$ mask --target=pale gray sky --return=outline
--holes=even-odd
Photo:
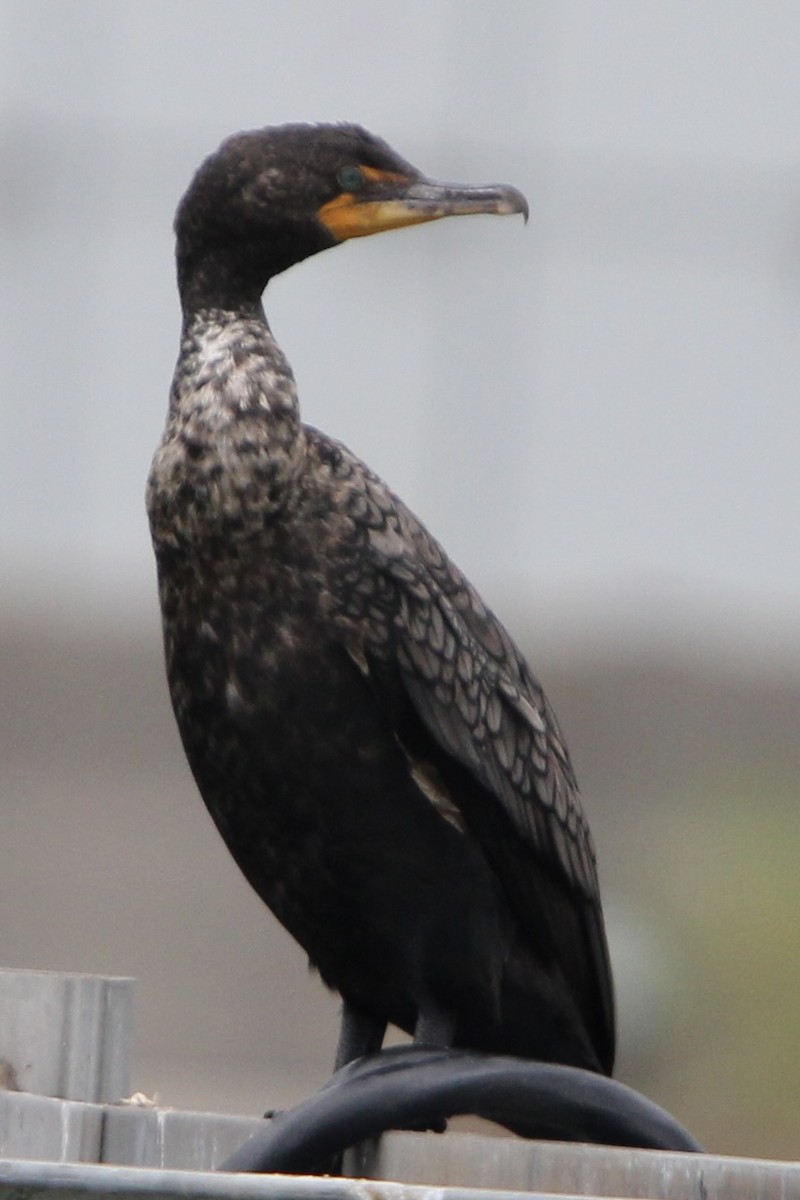
[[[0,50],[3,295],[0,451],[0,577],[26,606],[92,593],[93,615],[156,604],[142,496],[148,462],[163,420],[180,319],[173,281],[171,222],[175,205],[198,161],[233,130],[289,120],[356,120],[371,128],[432,176],[515,183],[529,195],[532,220],[451,222],[355,243],[302,265],[269,289],[267,314],[296,371],[306,418],[349,443],[403,495],[497,606],[528,608],[542,622],[681,630],[687,622],[752,640],[757,653],[767,629],[786,647],[800,647],[800,414],[800,6],[792,0],[572,0],[502,3],[227,0],[2,0]]]

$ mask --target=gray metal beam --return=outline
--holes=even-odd
[[[443,1200],[442,1188],[324,1177],[250,1175],[126,1168],[87,1164],[61,1164],[14,1161],[0,1162],[0,1200],[84,1200],[95,1197],[112,1197],[116,1200],[247,1200]],[[501,1193],[476,1189],[455,1188],[447,1190],[446,1200],[553,1200],[542,1193]]]

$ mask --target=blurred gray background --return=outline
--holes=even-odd
[[[420,514],[522,642],[559,711],[576,761],[596,839],[619,988],[622,1076],[674,1110],[712,1150],[794,1157],[800,1152],[800,746],[800,469],[800,6],[792,0],[579,0],[496,2],[312,0],[0,0],[2,383],[0,394],[0,712],[0,965],[137,975],[139,982],[136,1085],[168,1104],[255,1112],[293,1102],[325,1080],[331,1064],[338,1007],[240,877],[208,820],[182,759],[163,680],[154,573],[143,506],[143,483],[163,419],[179,328],[170,232],[174,207],[199,161],[233,130],[292,120],[357,120],[385,137],[425,172],[447,179],[514,182],[531,200],[531,221],[457,221],[351,243],[276,280],[266,299],[272,326],[295,368],[306,418],[352,445]]]

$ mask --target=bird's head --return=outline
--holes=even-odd
[[[179,205],[175,223],[179,280],[185,303],[207,293],[209,302],[222,305],[246,299],[255,303],[271,277],[311,255],[347,239],[450,216],[477,213],[522,213],[527,219],[528,207],[522,193],[504,184],[475,187],[431,181],[395,153],[385,142],[354,125],[289,125],[235,134],[201,165]],[[187,297],[187,289],[198,292],[198,297]]]

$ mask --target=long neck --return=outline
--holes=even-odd
[[[167,424],[150,473],[149,504],[154,535],[170,542],[259,536],[275,515],[289,503],[303,462],[305,443],[292,371],[275,341],[260,308],[250,313],[212,308],[186,313],[180,351],[173,381]]]
[[[209,306],[184,314],[180,349],[170,397],[170,412],[185,416],[195,413],[224,421],[250,416],[264,423],[262,437],[284,431],[296,433],[299,426],[299,409],[293,372],[269,329],[260,301],[251,307],[222,308]]]
[[[253,315],[261,311],[260,298],[269,281],[290,267],[319,252],[336,244],[336,240],[322,225],[312,222],[295,222],[285,219],[273,229],[262,227],[248,237],[246,231],[240,231],[236,239],[228,238],[221,242],[193,240],[184,229],[179,235],[176,247],[177,280],[185,320],[193,313],[213,308]]]
[[[212,250],[193,254],[180,245],[176,252],[177,279],[185,325],[190,322],[195,314],[217,310],[248,316],[263,315],[261,296],[269,279],[273,273],[263,261],[263,247],[253,248],[250,253],[236,253],[229,247],[216,253]]]

